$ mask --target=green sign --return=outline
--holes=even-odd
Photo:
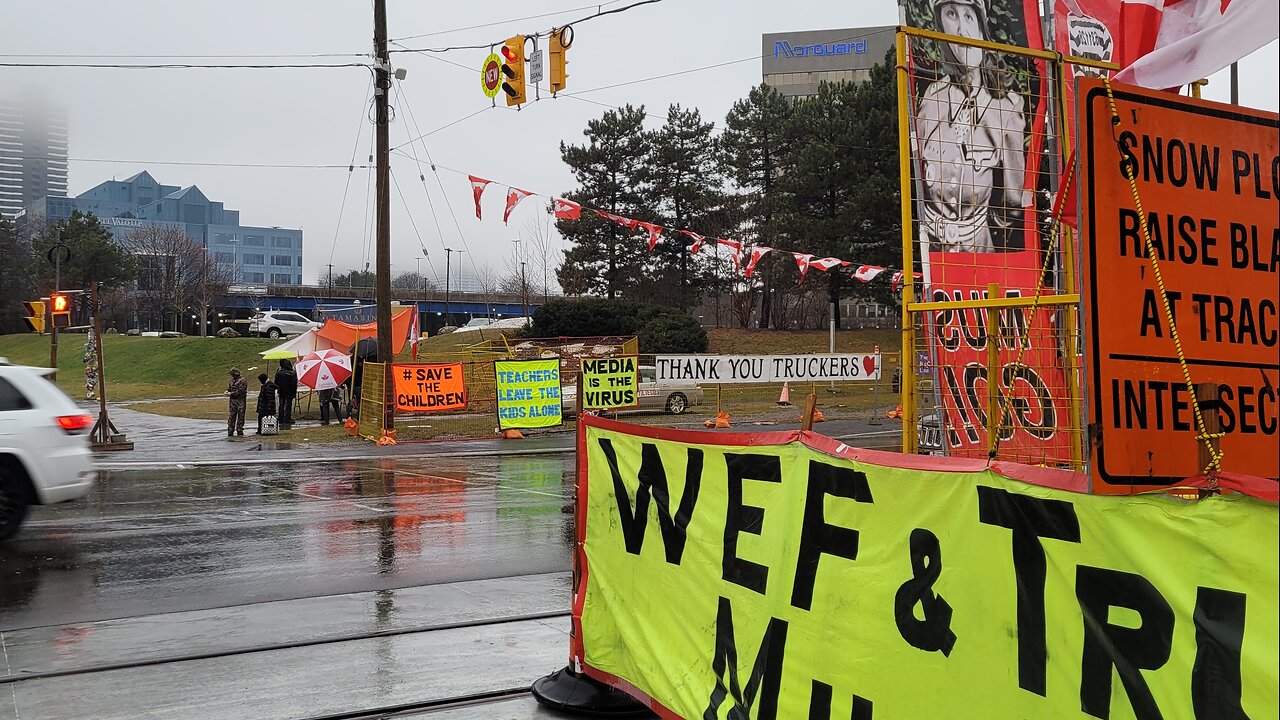
[[[582,384],[582,410],[610,410],[637,407],[639,403],[637,369],[637,358],[633,356],[610,358],[584,358],[581,362]]]
[[[496,401],[500,430],[513,429],[553,427],[562,424],[559,359],[495,362]]]

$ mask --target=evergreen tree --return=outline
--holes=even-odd
[[[33,282],[33,259],[30,244],[21,240],[13,225],[0,217],[0,258],[4,258],[0,265],[0,333],[26,332],[28,329],[22,319],[25,315],[24,301],[36,299],[38,294]]]
[[[889,52],[883,63],[871,67],[869,80],[856,86],[854,119],[849,138],[852,147],[848,149],[853,164],[856,181],[852,187],[850,201],[856,211],[852,228],[856,231],[852,261],[897,268],[901,265],[901,222],[896,75],[893,52]],[[854,292],[887,303],[897,302],[886,277],[866,285],[854,282]]]
[[[718,170],[712,122],[703,122],[698,110],[671,105],[665,125],[651,134],[644,188],[647,210],[660,214],[660,223],[666,227],[663,237],[649,256],[644,286],[648,293],[641,300],[663,304],[675,304],[688,311],[705,289],[706,261],[701,262],[688,251],[694,240],[676,230],[689,229],[704,235],[713,235],[720,230],[715,223],[723,185]]]
[[[55,269],[53,264],[43,260],[59,238],[70,252],[70,258],[61,264],[59,284],[61,289],[87,289],[96,281],[104,291],[122,287],[136,278],[139,265],[136,257],[120,245],[93,213],[84,214],[77,210],[66,220],[50,226],[32,241],[41,291],[54,289]]]
[[[578,184],[578,189],[563,196],[585,206],[603,209],[615,214],[642,220],[653,220],[643,212],[644,164],[648,156],[649,134],[644,131],[645,109],[628,106],[606,112],[598,119],[590,121],[584,132],[587,142],[583,145],[561,144],[561,158],[570,168]],[[572,243],[556,275],[567,293],[593,293],[613,299],[635,287],[641,277],[646,238],[585,210],[579,220],[557,220],[557,228],[563,238]]]
[[[785,132],[792,110],[790,103],[772,87],[763,84],[751,90],[747,97],[736,102],[726,117],[725,128],[720,138],[720,159],[725,172],[740,191],[738,199],[744,230],[755,238],[756,243],[774,247],[785,245],[778,232],[777,216],[784,199],[778,187],[780,172],[791,146],[791,140]],[[760,321],[762,327],[768,327],[772,298],[772,289],[776,283],[775,263],[766,258],[762,269],[765,285],[762,301]]]

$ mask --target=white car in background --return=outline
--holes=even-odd
[[[631,410],[660,410],[670,414],[682,414],[691,406],[702,405],[704,398],[704,390],[693,381],[670,380],[658,381],[655,367],[642,365],[638,369],[638,407]],[[577,412],[577,391],[576,384],[562,387],[562,416],[569,416]]]
[[[0,542],[16,534],[31,505],[45,505],[82,498],[91,491],[96,476],[87,439],[95,419],[79,407],[47,377],[51,369],[11,365],[0,357]]]
[[[297,313],[289,311],[265,311],[256,313],[250,322],[248,330],[251,336],[264,336],[275,339],[285,336],[302,334],[312,329],[317,329],[321,327],[321,323],[315,322]]]

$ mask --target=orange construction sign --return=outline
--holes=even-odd
[[[436,364],[396,364],[392,369],[395,392],[395,406],[397,411],[423,413],[465,409],[468,405],[462,363]]]
[[[1183,362],[1194,385],[1202,385],[1201,414],[1220,424],[1221,470],[1275,479],[1280,475],[1280,229],[1280,115],[1113,83],[1116,121],[1102,80],[1080,81],[1082,271],[1084,282],[1092,473],[1095,492],[1128,492],[1169,485],[1201,473],[1205,465],[1194,396],[1183,374]],[[1158,261],[1158,275],[1147,250],[1144,223]],[[1133,173],[1139,203],[1125,171]]]

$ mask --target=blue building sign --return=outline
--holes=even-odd
[[[858,54],[864,54],[868,52],[868,44],[866,39],[848,41],[793,45],[789,41],[779,40],[774,42],[774,58],[783,57],[789,58],[817,56],[828,56]]]

